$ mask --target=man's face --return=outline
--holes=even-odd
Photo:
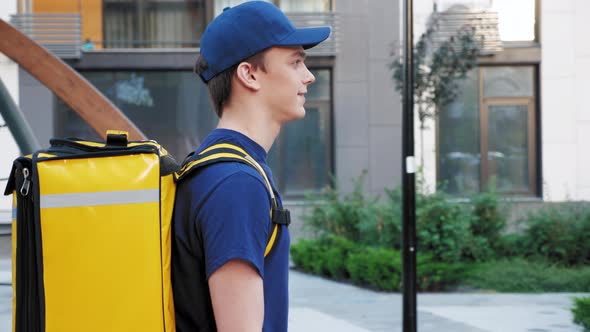
[[[312,73],[308,70],[304,62],[305,58],[304,48],[300,47],[274,47],[268,50],[265,55],[264,60],[266,71],[259,75],[261,87],[259,91],[261,97],[272,113],[272,118],[282,124],[298,119],[303,118],[305,114],[304,103],[308,85],[314,82],[315,78]]]

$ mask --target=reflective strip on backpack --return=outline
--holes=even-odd
[[[144,190],[132,190],[105,192],[78,193],[58,194],[49,194],[40,196],[40,208],[61,208],[72,207],[127,204],[159,202],[160,198],[160,194],[159,189],[146,189]]]

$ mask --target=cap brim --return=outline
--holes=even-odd
[[[301,28],[296,30],[287,37],[279,42],[276,46],[301,46],[305,49],[311,48],[317,45],[328,38],[331,32],[331,28],[327,26],[325,27]]]

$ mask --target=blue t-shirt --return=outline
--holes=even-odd
[[[265,310],[263,332],[286,332],[288,319],[288,267],[290,238],[288,228],[280,225],[276,241],[272,250],[265,259],[264,253],[274,226],[270,219],[271,199],[264,179],[252,166],[237,162],[220,162],[198,169],[178,184],[173,221],[172,264],[172,275],[177,331],[216,331],[207,279],[219,268],[232,259],[240,259],[251,263],[263,279]],[[215,129],[204,141],[196,153],[218,143],[230,143],[240,146],[262,166],[271,182],[280,207],[280,198],[272,179],[272,174],[266,163],[267,152],[258,144],[241,133],[225,129]]]

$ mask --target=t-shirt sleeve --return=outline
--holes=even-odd
[[[269,236],[270,210],[270,205],[268,193],[262,182],[251,174],[240,171],[223,180],[203,205],[198,213],[203,238],[207,279],[219,268],[232,259],[238,259],[246,261],[253,265],[262,278],[264,278],[264,253]]]

